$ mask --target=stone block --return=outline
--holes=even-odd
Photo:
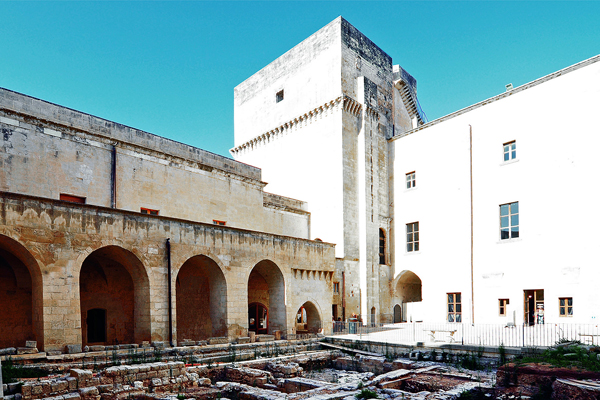
[[[36,348],[22,347],[18,347],[16,350],[17,355],[26,354],[33,354],[38,353],[38,349]]]
[[[65,349],[67,354],[73,354],[80,353],[82,352],[82,348],[81,344],[69,344],[71,345],[66,345]]]
[[[66,400],[78,400],[80,399],[80,395],[77,393],[67,393],[63,395],[63,399]]]
[[[16,353],[16,348],[12,347],[8,347],[10,348],[6,348],[0,349],[0,356],[5,355],[15,355]]]
[[[46,351],[46,355],[49,356],[58,356],[63,354],[61,350],[48,350],[50,351]]]
[[[256,333],[251,331],[249,333],[248,331],[249,335],[251,344],[252,342],[253,344],[256,340]]]
[[[150,347],[150,342],[148,341],[142,341],[142,346],[140,347],[146,348]]]
[[[237,343],[240,344],[250,343],[250,337],[238,337],[237,339]]]
[[[150,382],[152,382],[152,386],[161,386],[163,385],[162,381],[163,380],[159,378],[155,378]]]
[[[276,330],[272,333],[274,333],[274,340],[281,340],[282,333],[281,330]]]
[[[103,345],[92,345],[94,346],[89,346],[90,351],[105,351],[105,346]]]
[[[208,378],[199,378],[198,381],[197,380],[199,386],[211,386],[212,383],[210,379]]]
[[[152,343],[152,347],[156,348],[161,349],[165,347],[165,343],[162,341],[153,341]]]
[[[71,391],[76,390],[77,388],[77,379],[73,377],[67,377],[66,379],[68,386],[68,390]]]
[[[274,335],[257,335],[257,341],[260,342],[265,342],[274,341],[275,339]]]
[[[37,341],[26,341],[25,347],[32,348],[37,348]]]
[[[227,344],[228,342],[228,338],[226,337],[213,337],[208,339],[208,341],[210,345],[219,344]]]

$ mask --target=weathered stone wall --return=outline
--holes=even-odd
[[[296,304],[309,300],[316,304],[325,323],[325,330],[330,328],[331,281],[334,268],[334,248],[331,244],[193,222],[158,216],[153,216],[89,205],[81,205],[3,192],[0,198],[0,249],[13,255],[27,267],[32,280],[32,323],[38,347],[48,350],[62,349],[68,344],[81,344],[83,340],[81,277],[83,264],[97,255],[122,265],[133,281],[134,325],[133,339],[137,342],[144,340],[168,340],[168,291],[166,239],[170,238],[171,245],[173,326],[177,328],[177,279],[179,270],[193,257],[206,256],[217,266],[224,278],[225,288],[211,289],[210,307],[223,304],[225,308],[218,316],[211,316],[212,326],[220,317],[226,321],[227,336],[247,336],[248,276],[255,266],[267,263],[282,276],[277,287],[269,287],[270,293],[281,293],[277,314],[278,329],[292,333]],[[91,276],[98,283],[111,281],[108,274],[105,280]],[[298,275],[300,270],[311,276],[302,280]],[[193,266],[202,270],[202,265]]]
[[[214,220],[224,221],[231,226],[307,238],[309,229],[309,215],[302,207],[302,202],[289,200],[284,207],[264,206],[263,186],[260,169],[189,146],[0,88],[0,166],[0,190],[56,199],[63,193],[85,198],[85,203],[139,212],[143,208],[158,210],[161,215],[208,223]]]

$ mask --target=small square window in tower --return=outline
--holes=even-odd
[[[416,178],[414,170],[413,172],[407,173],[406,176],[406,188],[409,189],[416,187]]]
[[[503,146],[503,161],[508,161],[516,159],[516,141],[511,141],[513,142],[504,143]]]
[[[500,239],[503,240],[517,238],[519,237],[519,206],[517,201],[512,203],[500,205]]]
[[[406,225],[407,245],[407,252],[419,251],[420,248],[419,243],[419,222],[413,222],[415,223],[410,223]]]
[[[284,90],[282,90],[276,93],[276,103],[283,101],[284,97]]]

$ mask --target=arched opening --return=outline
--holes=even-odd
[[[13,347],[23,347],[28,339],[38,341],[38,347],[43,349],[43,335],[42,290],[43,286],[39,267],[36,261],[26,248],[13,239],[0,235],[0,327],[2,334],[0,334],[0,348]]]
[[[212,337],[227,336],[227,308],[227,290],[225,277],[217,263],[208,257],[200,255],[191,258],[186,261],[178,272],[176,283],[177,339],[181,341],[187,339],[197,341]]]
[[[413,315],[413,312],[417,312],[417,307],[413,304],[422,301],[422,286],[421,279],[411,271],[405,270],[399,274],[395,288],[395,294],[394,296],[398,303],[402,304],[400,311],[400,322],[406,322],[412,319]],[[394,319],[396,323],[396,309],[394,309]],[[421,319],[421,316],[415,316],[416,320]]]
[[[107,246],[92,252],[84,261],[81,268],[79,280],[80,290],[82,332],[82,345],[97,344],[140,343],[145,340],[150,340],[150,300],[149,283],[144,266],[134,254],[122,248],[115,246]]]
[[[249,313],[248,315],[249,331],[253,331],[258,334],[265,333],[273,333],[276,329],[286,333],[286,313],[284,277],[279,268],[274,262],[264,260],[255,265],[250,274],[248,280],[248,295]],[[254,323],[251,325],[250,306],[255,303],[258,303],[264,307],[263,314],[256,314]],[[266,314],[266,318],[261,317]],[[259,312],[258,308],[254,309]]]
[[[384,265],[386,264],[386,239],[385,232],[381,227],[379,230],[379,264]]]
[[[397,303],[394,307],[393,312],[393,322],[396,323],[402,322],[402,307],[398,304]]]
[[[268,328],[268,311],[267,307],[263,304],[257,302],[249,303],[248,310],[249,330],[257,333],[258,334],[267,334]]]
[[[296,332],[297,334],[318,333],[322,328],[322,324],[320,316],[318,311],[315,305],[311,302],[305,302],[298,310],[295,317]]]
[[[376,324],[376,308],[372,306],[370,316],[370,320],[371,326],[375,326]]]

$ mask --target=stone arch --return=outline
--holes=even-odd
[[[176,307],[176,327],[177,337],[179,341],[187,339],[196,341],[214,337],[227,335],[227,285],[225,275],[217,262],[205,255],[196,255],[186,260],[177,272],[175,285]]]
[[[150,301],[150,288],[149,277],[143,264],[137,256],[130,251],[122,247],[114,245],[108,245],[97,249],[89,253],[82,262],[79,272],[79,287],[82,336],[82,342],[84,346],[88,344],[89,331],[92,327],[88,325],[88,311],[103,309],[106,315],[105,334],[95,332],[94,337],[106,339],[101,343],[107,344],[122,343],[139,343],[150,340],[151,334]],[[90,325],[97,327],[102,326],[96,321],[89,320]]]
[[[314,303],[310,301],[306,301],[297,311],[294,317],[295,321],[296,329],[296,333],[300,334],[305,333],[319,333],[322,329],[322,320],[321,315],[317,307]]]
[[[272,333],[276,330],[287,332],[286,309],[285,282],[283,273],[277,264],[269,260],[262,260],[253,267],[248,276],[248,305],[256,303],[260,303],[266,307],[267,311],[266,323],[263,327],[260,320],[264,316],[258,316],[253,325],[251,324],[250,315],[251,311],[249,308],[248,321],[248,329],[260,333]]]
[[[403,270],[397,277],[393,286],[394,288],[394,297],[395,302],[401,305],[401,321],[397,322],[406,322],[407,314],[406,303],[422,302],[422,284],[421,280],[414,272],[407,270]],[[394,313],[394,322],[396,322],[396,317]]]
[[[400,304],[396,304],[393,309],[393,322],[396,323],[402,322],[402,307]]]
[[[37,261],[27,248],[14,239],[0,234],[0,319],[2,326],[2,335],[0,335],[0,348],[11,347],[23,347],[26,340],[34,340],[38,342],[38,348],[44,349],[43,302],[43,281],[40,267]]]
[[[370,322],[371,326],[375,326],[376,324],[376,308],[373,306],[370,311]]]

